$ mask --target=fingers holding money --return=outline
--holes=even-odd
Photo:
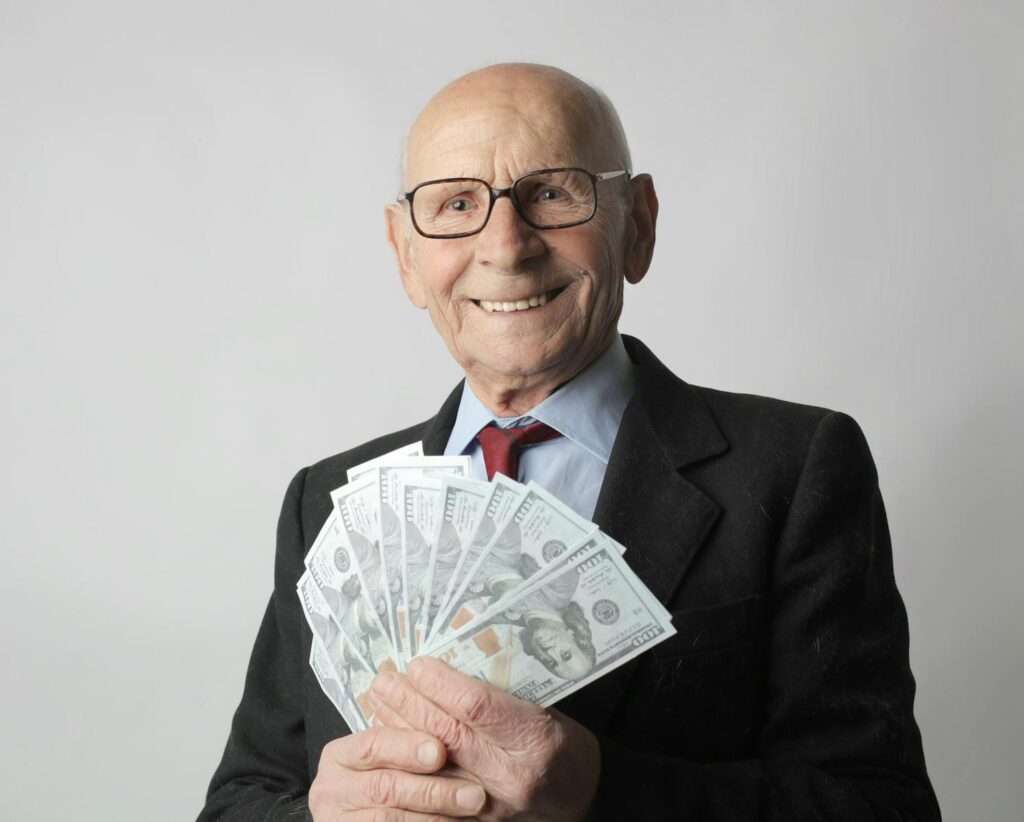
[[[393,768],[421,774],[434,773],[446,763],[446,753],[444,747],[436,738],[417,730],[406,730],[378,726],[363,732],[336,739],[324,747],[321,757],[321,767],[326,760],[347,769],[361,771],[383,768]]]
[[[388,808],[426,814],[437,814],[455,818],[473,816],[483,807],[485,796],[483,789],[477,784],[463,780],[434,776],[425,776],[394,770],[380,769],[361,773],[351,778],[345,797],[337,805],[338,809]]]
[[[459,733],[450,724],[445,726],[446,738],[452,740],[454,745],[458,745],[458,750],[448,760],[444,767],[435,773],[439,775],[476,779],[477,775],[469,771],[455,762],[456,758],[472,763],[472,758],[466,754],[466,746],[464,741],[460,741]],[[384,703],[378,702],[374,721],[392,728],[411,728],[410,723],[397,710]],[[442,726],[445,721],[444,717],[438,716],[434,721],[438,727]],[[407,705],[404,710],[410,710]],[[423,718],[419,721],[429,721]]]
[[[444,746],[436,739],[422,732],[383,727],[375,728],[335,740],[324,747],[317,775],[309,791],[309,807],[314,820],[358,820],[360,812],[373,810],[366,819],[424,820],[428,819],[473,817],[483,806],[487,797],[479,784],[469,780],[437,775],[446,760]]]
[[[438,660],[420,659],[410,662],[408,675],[378,674],[371,687],[377,697],[381,719],[386,722],[395,721],[395,716],[443,742],[448,750],[450,762],[465,769],[487,789],[489,818],[581,819],[592,800],[600,771],[600,752],[597,738],[568,718],[513,697],[488,684],[459,673]]]
[[[412,661],[408,668],[408,679],[418,691],[453,717],[464,722],[485,735],[505,739],[509,733],[534,720],[544,712],[541,708],[512,696],[475,678],[467,676],[437,659],[426,657],[420,657]]]
[[[467,724],[453,717],[419,692],[410,682],[406,676],[390,673],[381,673],[374,679],[372,690],[381,720],[390,725],[406,724],[429,734],[442,742],[457,762],[475,758],[473,751],[477,746],[473,729]]]
[[[378,696],[372,691],[367,694],[368,703],[373,707],[373,718],[372,723],[374,727],[383,726],[396,729],[413,730],[418,730],[402,716],[389,707],[386,703],[382,702]]]

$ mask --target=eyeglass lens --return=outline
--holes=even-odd
[[[537,228],[563,227],[587,221],[593,216],[596,202],[594,186],[590,175],[578,170],[563,170],[526,175],[515,183],[513,194],[522,216]],[[480,230],[487,220],[490,207],[491,189],[479,180],[460,179],[427,183],[416,190],[413,203],[413,215],[417,225],[423,233],[443,236],[470,233]]]

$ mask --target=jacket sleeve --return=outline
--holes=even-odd
[[[300,470],[287,489],[278,524],[274,590],[264,616],[248,666],[242,699],[234,716],[224,754],[210,784],[206,804],[198,818],[199,822],[243,822],[281,822],[307,819],[306,796],[309,784],[304,723],[305,708],[302,685],[306,661],[303,656],[302,616],[294,590],[302,570],[305,548],[300,509],[306,473]]]
[[[907,616],[894,579],[889,532],[874,465],[866,441],[853,418],[833,412],[821,420],[812,439],[774,555],[767,697],[756,758],[738,761],[696,762],[631,751],[611,738],[602,738],[602,776],[590,817],[597,822],[628,819],[724,822],[822,820],[928,822],[941,819],[938,805],[927,776],[919,731],[913,716],[914,680],[909,667]]]

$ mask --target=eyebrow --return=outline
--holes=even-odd
[[[575,161],[565,161],[531,164],[529,168],[518,173],[511,181],[517,180],[524,176],[541,170],[563,168],[586,168],[586,165],[577,160]],[[468,171],[464,167],[458,171],[437,176],[424,178],[414,185],[419,185],[425,182],[454,178],[465,178],[482,180],[493,186],[493,180],[486,174],[480,174]]]

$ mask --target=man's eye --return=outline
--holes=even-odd
[[[467,198],[454,198],[448,202],[448,209],[458,212],[462,212],[470,210],[473,206],[472,201]]]
[[[564,194],[560,189],[550,188],[540,189],[537,199],[542,202],[554,202],[564,198]]]

